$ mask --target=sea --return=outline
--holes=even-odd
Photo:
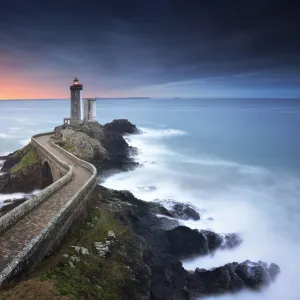
[[[189,203],[197,207],[201,215],[200,221],[183,221],[182,224],[197,229],[210,229],[219,233],[238,232],[243,238],[243,244],[232,250],[221,250],[211,255],[183,261],[184,267],[189,270],[200,268],[214,268],[233,261],[242,262],[247,259],[254,261],[262,260],[269,263],[274,262],[280,266],[281,272],[274,284],[260,292],[245,291],[235,295],[213,296],[204,299],[283,300],[300,300],[300,142],[298,130],[300,129],[300,100],[296,99],[102,99],[97,101],[97,120],[102,124],[120,118],[126,118],[142,130],[142,134],[126,137],[127,141],[139,150],[139,155],[135,158],[142,166],[132,171],[116,174],[106,179],[103,185],[110,188],[121,190],[129,190],[137,197],[146,201],[161,200],[172,200]],[[56,126],[62,124],[63,118],[70,115],[69,100],[35,101],[0,101],[0,155],[7,154],[27,144],[33,134],[51,130]],[[21,197],[22,195],[0,195],[0,202],[13,196]]]

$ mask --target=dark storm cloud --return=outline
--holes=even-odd
[[[38,71],[42,68],[47,68],[51,74],[62,77],[68,74],[81,73],[88,79],[99,83],[101,88],[120,89],[163,84],[173,82],[182,82],[196,79],[231,87],[235,85],[266,87],[270,88],[279,84],[296,87],[300,82],[300,48],[299,35],[300,31],[299,10],[295,2],[258,0],[246,1],[220,1],[163,0],[145,1],[141,0],[83,1],[56,1],[13,0],[1,3],[0,18],[0,54],[13,55],[18,64]]]

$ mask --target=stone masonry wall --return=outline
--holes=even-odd
[[[22,251],[3,271],[0,275],[0,285],[9,281],[24,271],[34,267],[56,246],[61,242],[72,225],[78,218],[85,217],[87,213],[87,208],[90,207],[91,203],[89,203],[89,196],[96,184],[97,176],[96,168],[92,165],[74,156],[54,143],[52,146],[70,158],[79,165],[91,171],[91,177],[83,186],[79,188],[76,194],[64,205],[56,216],[47,224],[39,235],[32,239]],[[72,177],[72,168],[68,165],[69,172],[59,180],[71,175]],[[38,147],[43,147],[42,145],[38,145]],[[41,192],[42,194],[46,189]]]

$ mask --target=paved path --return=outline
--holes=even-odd
[[[74,175],[71,181],[57,192],[31,211],[20,220],[10,229],[0,236],[0,273],[10,261],[25,247],[30,240],[39,234],[47,223],[59,212],[62,207],[92,175],[90,171],[77,165],[75,165],[73,161],[51,146],[49,142],[50,135],[45,135],[35,139],[48,149],[57,157],[62,161],[73,166]]]

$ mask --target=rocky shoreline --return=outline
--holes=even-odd
[[[153,299],[157,300],[172,299],[186,300],[205,295],[213,294],[234,293],[245,288],[259,290],[274,281],[279,272],[279,267],[275,264],[268,265],[262,261],[256,262],[247,261],[240,263],[234,262],[211,270],[199,269],[188,271],[184,269],[180,260],[203,255],[211,255],[215,252],[237,247],[243,241],[236,233],[220,234],[205,230],[193,230],[184,226],[179,226],[178,222],[166,218],[156,217],[158,215],[172,216],[173,212],[168,210],[158,203],[151,203],[138,200],[129,191],[115,191],[98,186],[94,194],[98,201],[99,208],[107,210],[114,214],[124,225],[130,226],[137,237],[142,239],[141,246],[143,253],[144,263],[150,268],[143,268],[145,274],[141,277],[149,279],[144,288],[145,294],[143,299]],[[140,279],[136,277],[139,287],[141,287]]]
[[[84,273],[74,280],[74,286],[62,295],[73,295],[77,299],[79,291],[75,286],[80,280],[87,281],[87,287],[94,280],[93,286],[102,286],[102,292],[110,289],[103,282],[89,277],[89,264],[83,263],[93,258],[100,264],[115,264],[127,270],[122,276],[125,281],[120,280],[115,288],[114,297],[101,297],[101,292],[86,291],[83,299],[106,299],[177,300],[186,300],[213,294],[234,293],[245,289],[260,290],[275,280],[280,271],[278,265],[271,263],[246,261],[242,263],[233,262],[220,267],[208,270],[198,268],[192,271],[185,270],[180,260],[193,257],[211,255],[216,251],[229,251],[243,242],[241,237],[235,233],[217,233],[207,230],[193,230],[180,224],[180,220],[199,220],[201,216],[195,207],[183,203],[175,202],[165,208],[163,202],[145,202],[136,198],[129,191],[115,191],[98,185],[92,195],[95,206],[91,214],[98,216],[96,221],[88,221],[86,236],[95,230],[97,236],[84,243],[80,242],[68,249],[58,265],[47,271],[47,280],[52,280],[61,292],[65,277],[60,271]],[[138,151],[129,146],[122,136],[126,134],[138,134],[139,130],[127,120],[116,120],[103,126],[97,123],[66,127],[60,126],[55,128],[54,142],[75,155],[94,164],[103,177],[115,172],[130,170],[138,166],[131,157]],[[6,172],[0,193],[25,192],[43,188],[41,165],[30,145],[7,156],[1,171]],[[111,216],[115,221],[107,222],[105,229],[96,226],[103,219],[103,214]],[[126,228],[126,233],[120,233],[112,228]],[[99,239],[97,231],[105,231]],[[100,277],[104,270],[99,268]],[[71,279],[66,278],[66,284]],[[125,286],[131,286],[130,291]],[[74,248],[78,252],[74,254]]]

